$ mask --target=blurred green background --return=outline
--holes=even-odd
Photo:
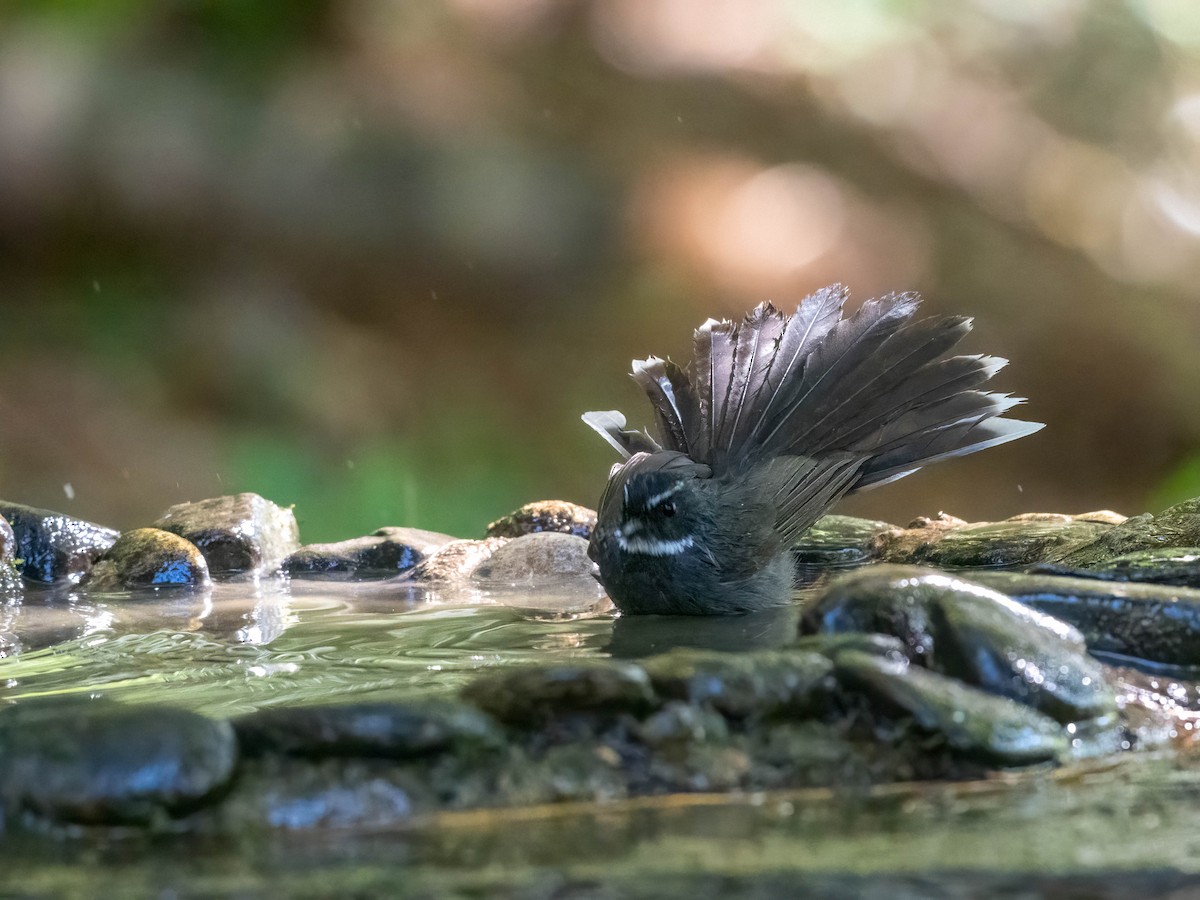
[[[386,524],[412,524],[475,536],[489,520],[530,499],[560,497],[593,504],[612,460],[610,449],[577,420],[583,409],[621,408],[639,424],[647,411],[626,372],[632,356],[688,353],[691,329],[709,316],[735,315],[767,297],[784,306],[832,280],[846,282],[858,300],[890,290],[920,289],[930,311],[977,316],[969,350],[1009,356],[999,387],[1031,398],[1024,416],[1049,423],[1041,434],[850,500],[843,509],[899,521],[941,509],[969,519],[1107,507],[1132,514],[1200,493],[1200,6],[1190,0],[451,0],[405,3],[388,0],[44,0],[5,0],[0,18],[0,494],[126,528],[145,523],[173,502],[247,489],[296,506],[305,539],[338,539]]]

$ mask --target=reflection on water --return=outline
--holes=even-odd
[[[610,608],[589,578],[584,584],[559,584],[535,591],[416,594],[411,586],[290,585],[282,581],[221,585],[211,592],[87,597],[80,594],[33,593],[0,607],[0,679],[9,702],[32,696],[75,693],[100,694],[132,702],[168,702],[223,717],[270,705],[354,697],[409,699],[453,692],[481,667],[605,654],[612,628]]]
[[[407,699],[453,693],[482,667],[595,656],[641,657],[683,646],[736,651],[782,646],[795,638],[799,609],[792,607],[737,617],[636,617],[619,620],[591,578],[524,589],[421,592],[411,585],[294,583],[278,580],[220,585],[208,592],[93,596],[60,592],[33,593],[0,606],[0,677],[8,701],[39,695],[77,693],[100,694],[132,702],[168,702],[225,717],[265,706],[346,698]]]

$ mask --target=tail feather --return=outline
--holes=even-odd
[[[710,320],[695,331],[693,356],[686,368],[654,357],[634,363],[633,377],[651,399],[663,448],[682,452],[718,475],[781,457],[816,457],[848,453],[858,462],[840,471],[857,473],[847,486],[831,473],[829,484],[839,483],[838,491],[859,490],[892,481],[937,460],[972,453],[1035,432],[1040,424],[1000,418],[1022,400],[980,389],[1007,364],[1003,358],[979,355],[946,356],[971,329],[971,319],[960,317],[913,320],[920,301],[915,294],[890,295],[866,302],[853,317],[843,318],[846,289],[837,284],[810,295],[790,317],[764,302],[738,323]],[[625,431],[621,423],[588,421],[624,452],[650,439]],[[808,508],[796,495],[791,505]]]
[[[632,376],[650,400],[654,410],[657,428],[666,446],[678,449],[685,453],[689,452],[689,442],[685,425],[686,415],[680,407],[674,387],[668,375],[664,361],[654,356],[644,360],[634,360]]]

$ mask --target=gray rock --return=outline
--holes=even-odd
[[[464,689],[462,698],[504,722],[520,724],[534,723],[568,713],[588,712],[609,714],[622,712],[645,713],[658,704],[646,670],[632,663],[606,662],[584,662],[503,670],[483,675]]]
[[[1178,547],[1200,547],[1200,498],[1195,498],[1171,507],[1157,515],[1145,514],[1128,519],[1104,533],[1092,542],[1063,555],[1058,561],[1068,566],[1080,568],[1091,568],[1108,564],[1116,558],[1135,552]]]
[[[458,583],[467,580],[475,569],[508,541],[504,538],[487,538],[483,540],[455,540],[445,545],[409,571],[406,575],[414,581],[432,585],[442,585]]]
[[[1179,666],[1200,666],[1200,590],[1147,584],[1119,583],[1091,578],[1077,578],[1043,574],[992,572],[971,574],[972,580],[1004,594],[1024,605],[1069,623],[1083,633],[1090,651],[1121,655],[1132,659]]]
[[[670,748],[680,745],[724,741],[728,735],[728,727],[724,718],[716,712],[686,702],[670,701],[660,710],[650,716],[637,727],[637,735],[642,742],[653,748]]]
[[[458,746],[498,745],[502,743],[501,731],[493,720],[473,707],[446,701],[404,704],[380,702],[270,709],[251,714],[233,722],[242,747],[248,755],[269,752],[314,757],[340,756],[363,757],[410,758],[432,754]]]
[[[81,584],[91,591],[119,591],[166,587],[205,587],[211,583],[205,559],[196,546],[178,535],[158,529],[142,528],[122,533],[115,543],[97,562]]]
[[[181,709],[161,706],[125,706],[109,702],[72,700],[30,701],[0,712],[0,791],[10,809],[26,810],[53,820],[89,823],[146,823],[163,814],[185,811],[217,793],[231,778],[237,758],[237,743],[231,726]]]
[[[1099,664],[1087,654],[1082,635],[1069,625],[1013,601],[1007,596],[966,579],[934,570],[900,566],[880,566],[837,578],[806,612],[802,624],[804,630],[817,633],[878,632],[894,635],[903,641],[911,658],[932,670],[1033,707],[1064,723],[1115,717],[1116,700]]]
[[[118,536],[117,531],[51,511],[0,501],[0,513],[10,523],[14,537],[13,554],[18,559],[21,574],[27,579],[45,583],[53,583],[61,580],[78,581],[90,570],[97,559],[112,546]]]
[[[1076,566],[1060,563],[1045,563],[1029,570],[1036,574],[1056,574],[1109,580],[1148,583],[1200,588],[1200,547],[1171,547],[1129,553],[1089,566]]]
[[[558,579],[589,576],[596,568],[588,556],[588,541],[570,534],[552,532],[530,533],[510,540],[477,566],[472,573],[473,580],[496,584],[517,584],[539,579]]]
[[[596,511],[569,502],[557,500],[530,502],[515,511],[489,524],[486,533],[488,537],[499,537],[514,538],[529,534],[543,532],[560,532],[583,538],[589,538],[596,521]]]
[[[452,536],[414,528],[384,527],[367,536],[334,543],[305,545],[283,560],[282,569],[294,578],[325,578],[347,580],[370,580],[387,578],[410,570],[438,550],[455,540]]]
[[[960,753],[1003,765],[1017,765],[1060,760],[1067,755],[1070,745],[1065,729],[1054,720],[1012,700],[969,687],[952,679],[902,661],[886,659],[876,655],[850,651],[839,655],[835,672],[841,684],[863,693],[876,701],[909,715],[923,729],[943,736],[950,747]]]
[[[217,579],[240,575],[260,575],[276,571],[285,557],[299,548],[297,523],[291,509],[283,508],[254,493],[242,493],[172,506],[154,523],[155,527],[180,535],[197,546],[206,559],[211,575]]]
[[[993,523],[976,523],[944,532],[935,540],[923,544],[911,555],[910,562],[957,568],[970,567],[1015,567],[1057,558],[1094,540],[1112,528],[1110,524],[1087,520],[1077,520],[1070,516],[1050,514],[1033,514]]]
[[[797,566],[818,568],[857,565],[877,558],[887,539],[900,531],[897,527],[885,522],[838,515],[827,515],[818,520],[800,539],[792,548],[792,554]]]
[[[665,698],[710,706],[725,715],[735,718],[781,715],[804,716],[824,707],[830,697],[832,662],[823,655],[801,651],[762,651],[745,654],[722,653],[714,651],[678,650],[645,660],[643,665],[657,694]]]

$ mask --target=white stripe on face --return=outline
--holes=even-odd
[[[644,506],[647,511],[655,508],[661,503],[681,490],[684,486],[684,481],[678,481],[670,487],[646,500]]]
[[[675,540],[661,540],[650,538],[628,537],[619,530],[614,533],[619,547],[626,552],[657,557],[674,556],[694,546],[694,538],[689,535]]]

